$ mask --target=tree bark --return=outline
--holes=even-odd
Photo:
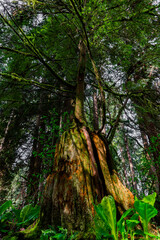
[[[69,230],[78,230],[84,232],[89,232],[94,224],[93,218],[94,214],[94,203],[99,203],[105,195],[113,195],[120,213],[121,213],[134,205],[134,196],[120,181],[115,170],[108,166],[112,160],[109,153],[109,149],[101,138],[97,134],[91,133],[86,129],[85,130],[77,125],[77,126],[63,133],[59,142],[56,148],[54,163],[54,170],[52,174],[48,176],[44,194],[44,199],[41,212],[41,224],[46,225],[50,224],[54,226],[58,226],[61,225]],[[90,140],[86,139],[89,135]],[[87,239],[92,239],[91,236]]]
[[[75,110],[75,116],[78,121],[82,124],[86,125],[86,121],[84,115],[84,92],[85,88],[84,83],[85,74],[86,56],[86,48],[84,42],[81,40],[80,39],[79,46],[79,50],[80,54],[79,59],[78,73],[77,80],[76,97]]]
[[[84,93],[85,87],[84,83],[86,58],[86,47],[82,39],[79,43],[79,48],[80,54],[78,68],[76,93],[75,112],[75,117],[71,128],[63,133],[59,141],[56,146],[54,161],[53,172],[49,175],[47,179],[43,197],[43,201],[41,210],[40,223],[43,227],[50,224],[56,227],[61,225],[69,230],[67,231],[77,230],[82,232],[83,237],[78,239],[95,239],[95,235],[92,234],[94,225],[94,204],[99,203],[105,195],[112,195],[116,202],[118,209],[121,214],[130,207],[133,207],[134,201],[134,196],[120,181],[116,172],[112,167],[112,160],[109,153],[109,148],[103,139],[97,134],[93,133],[87,128],[84,113]],[[94,62],[92,61],[101,90],[101,94],[104,96],[103,90],[101,84],[101,80]],[[105,120],[104,121],[105,114],[103,116],[103,123],[99,133],[104,126]],[[103,113],[105,113],[104,98],[103,99],[103,105],[104,109]]]
[[[132,181],[133,186],[135,191],[137,192],[138,191],[137,188],[137,184],[135,180],[135,175],[134,168],[132,160],[130,153],[130,150],[129,149],[127,136],[125,134],[124,138],[125,146],[127,154],[127,155],[129,162],[130,169]]]
[[[142,138],[144,147],[144,151],[146,156],[147,161],[151,163],[150,172],[152,174],[157,178],[155,179],[153,185],[154,183],[156,193],[159,194],[159,185],[157,176],[156,169],[154,165],[151,157],[148,152],[149,146],[148,139],[147,141],[147,136],[143,130],[142,129],[141,127],[140,129]]]
[[[98,114],[98,102],[96,88],[95,91],[93,94],[93,125],[95,130],[98,130],[99,128],[99,123],[98,119],[99,121]]]
[[[30,159],[29,171],[28,178],[29,185],[28,188],[28,196],[33,199],[32,200],[34,203],[35,205],[38,201],[39,185],[40,176],[41,172],[42,160],[40,156],[39,155],[42,151],[42,145],[40,141],[40,137],[41,131],[42,128],[44,133],[45,126],[43,122],[42,121],[42,116],[39,114],[36,119],[36,123],[34,135],[33,138],[34,136],[32,151],[32,155]]]
[[[127,173],[125,162],[125,160],[123,156],[123,151],[122,147],[120,147],[121,157],[124,171],[124,175],[126,183],[125,184],[126,187],[129,187],[129,182],[128,178]]]

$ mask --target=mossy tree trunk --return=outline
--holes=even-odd
[[[41,214],[41,220],[44,225],[52,224],[52,225],[57,226],[61,225],[71,230],[73,229],[77,230],[86,231],[91,227],[94,214],[94,210],[93,203],[99,203],[105,195],[112,195],[116,202],[120,213],[133,206],[134,199],[132,194],[120,181],[115,170],[111,168],[111,158],[107,147],[104,142],[97,134],[91,133],[87,130],[91,140],[92,145],[91,145],[93,152],[95,161],[94,163],[89,152],[89,148],[83,128],[79,128],[78,126],[75,126],[66,132],[64,132],[56,148],[55,156],[54,169],[52,174],[48,176],[44,194],[44,199]]]
[[[43,227],[49,225],[66,227],[69,231],[74,230],[78,230],[84,232],[89,232],[94,224],[93,218],[94,216],[94,203],[99,203],[105,195],[113,195],[120,213],[133,206],[134,198],[132,194],[120,181],[115,170],[112,167],[112,160],[109,153],[109,149],[104,140],[100,137],[99,133],[96,134],[87,129],[83,106],[84,100],[84,88],[86,49],[84,42],[80,41],[79,46],[80,54],[78,71],[75,110],[75,119],[71,128],[63,133],[56,147],[53,170],[52,174],[48,176],[43,197],[44,197],[41,212],[41,223]],[[88,239],[92,239],[91,234]]]

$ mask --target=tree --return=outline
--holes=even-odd
[[[116,93],[114,86],[110,87],[110,83],[105,81],[105,77],[101,68],[109,63],[118,65],[120,60],[124,58],[121,71],[129,73],[129,61],[134,51],[130,44],[126,44],[126,40],[123,36],[128,34],[130,42],[135,32],[135,42],[140,39],[143,41],[150,32],[146,27],[142,32],[144,24],[149,24],[151,28],[151,20],[155,17],[157,5],[150,4],[150,1],[142,1],[135,6],[134,2],[122,1],[111,2],[105,1],[70,1],[45,1],[44,5],[40,0],[37,4],[37,13],[42,13],[42,19],[40,24],[33,29],[27,28],[22,29],[13,18],[10,13],[8,14],[11,22],[1,14],[1,18],[8,27],[14,31],[16,37],[19,41],[15,49],[3,46],[1,48],[16,54],[21,55],[30,60],[29,67],[35,69],[34,63],[39,65],[41,69],[35,77],[33,71],[27,71],[22,77],[22,72],[11,73],[7,71],[0,74],[5,78],[10,77],[15,81],[48,89],[54,86],[54,94],[59,93],[67,100],[67,109],[70,113],[74,110],[71,116],[72,123],[70,129],[63,133],[56,147],[53,170],[52,174],[48,176],[44,194],[41,215],[41,224],[45,225],[49,224],[66,226],[69,230],[76,229],[86,232],[92,227],[94,211],[93,205],[96,201],[100,202],[103,196],[110,193],[116,201],[120,213],[133,206],[134,200],[133,194],[120,182],[111,157],[108,146],[108,140],[111,145],[112,141],[121,119],[121,114],[126,106],[128,99],[137,91],[129,91],[125,85],[126,77]],[[84,107],[85,95],[87,89],[85,84],[91,71],[93,76],[89,82],[88,85],[98,89],[101,101],[102,124],[98,130],[96,125],[96,131],[91,131],[87,124]],[[107,139],[101,133],[106,123],[106,109],[105,90],[107,95],[111,94],[121,102],[120,106],[116,107],[118,109],[116,117],[110,128]],[[41,76],[47,76],[44,83],[41,82]],[[141,21],[138,16],[143,17]],[[32,76],[32,81],[28,78]],[[22,8],[23,12],[26,7]],[[94,82],[96,78],[96,85]]]

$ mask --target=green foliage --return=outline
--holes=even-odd
[[[0,215],[2,215],[2,213],[3,213],[9,208],[12,206],[12,202],[13,201],[9,200],[7,201],[2,205],[0,207]]]
[[[27,163],[29,158],[25,157],[25,161],[12,156],[13,160],[11,163],[11,146],[15,152],[19,152],[19,146],[31,138],[33,127],[33,119],[35,115],[39,114],[37,110],[41,99],[43,106],[52,105],[57,103],[55,100],[59,94],[63,103],[64,97],[74,95],[72,89],[66,88],[64,82],[72,83],[76,87],[76,82],[78,59],[78,43],[80,39],[84,39],[89,52],[90,49],[94,60],[100,68],[101,75],[106,72],[109,64],[115,67],[118,76],[123,70],[123,76],[116,88],[115,86],[118,79],[113,77],[101,79],[104,85],[109,82],[110,89],[106,89],[106,101],[109,106],[107,113],[109,121],[106,130],[111,129],[115,120],[114,112],[119,108],[119,104],[124,100],[126,94],[135,93],[143,94],[143,91],[148,83],[152,85],[152,79],[146,81],[141,79],[147,75],[151,65],[158,64],[159,28],[159,13],[155,1],[132,1],[120,0],[114,1],[95,0],[87,1],[84,7],[84,1],[45,1],[27,0],[33,7],[37,1],[37,11],[22,4],[16,6],[13,1],[8,9],[9,15],[7,15],[7,3],[4,15],[10,24],[6,23],[2,17],[0,22],[1,26],[0,31],[1,36],[0,45],[2,49],[0,56],[1,63],[3,62],[1,70],[8,75],[1,77],[1,88],[2,110],[9,113],[13,108],[15,111],[15,124],[12,123],[12,128],[7,137],[9,140],[6,145],[9,148],[4,152],[8,155],[3,162],[12,170],[15,163],[19,161]],[[42,151],[33,153],[43,161],[43,172],[36,175],[37,179],[43,182],[46,175],[50,173],[52,169],[55,149],[55,143],[53,136],[57,137],[57,132],[55,119],[51,119],[51,125],[47,119],[45,123],[47,130],[46,132],[41,132],[40,140],[43,147]],[[92,96],[92,86],[95,82],[95,76],[90,77],[92,70],[88,54],[85,80],[87,84],[87,89],[91,89],[88,95],[85,93],[85,99]],[[20,29],[17,20],[17,15],[24,18],[25,15],[28,19]],[[45,94],[45,87],[50,91],[44,96],[44,100],[39,98],[40,86]],[[143,69],[145,63],[149,67],[142,77],[138,70]],[[138,109],[148,114],[148,109],[143,107],[137,102]],[[133,226],[137,219],[131,219],[127,226],[131,230],[131,222]],[[144,164],[145,171],[149,171],[150,162]],[[155,153],[155,149],[152,145],[151,154]],[[129,117],[131,115],[127,105],[127,111]],[[154,91],[150,88],[147,95]],[[124,220],[120,226],[124,229]],[[1,131],[1,136],[4,137],[4,131]],[[29,133],[24,141],[25,133]],[[114,213],[112,217],[112,222],[114,222]],[[145,187],[148,179],[145,179]],[[63,81],[57,76],[61,76]],[[46,111],[42,109],[42,114]],[[54,127],[49,127],[54,123]],[[72,2],[76,5],[74,8]],[[36,79],[37,85],[34,84]]]
[[[61,228],[63,227],[58,227],[58,232],[56,231],[51,227],[50,229],[43,230],[41,231],[42,233],[40,237],[40,240],[50,240],[54,239],[65,240],[72,240],[76,239],[76,237],[77,233],[73,233],[69,234],[68,233],[67,229]]]
[[[34,207],[30,204],[25,206],[21,209],[17,209],[12,205],[12,201],[8,200],[10,201],[6,201],[3,205],[0,206],[0,231],[3,232],[11,232],[17,230],[21,227],[25,227],[30,224],[34,221],[39,217],[40,209],[39,205]]]
[[[112,196],[104,197],[101,202],[101,203],[95,206],[96,215],[95,216],[95,227],[96,235],[97,239],[101,239],[103,237],[107,237],[116,240],[118,239],[118,234],[120,231],[122,239],[123,240],[129,239],[128,238],[128,234],[130,234],[131,239],[134,240],[134,236],[136,235],[140,235],[145,236],[145,239],[147,240],[149,236],[155,238],[160,239],[160,237],[154,235],[150,233],[148,233],[148,225],[151,219],[152,218],[157,215],[157,211],[153,206],[155,202],[156,194],[157,193],[153,193],[153,194],[145,197],[141,200],[135,199],[134,207],[133,209],[129,209],[123,214],[118,222],[116,220],[116,208],[114,199]],[[142,224],[143,228],[144,231],[136,230],[135,232],[135,228],[139,222],[139,217]],[[127,218],[131,215],[130,219]]]
[[[8,200],[10,201],[6,201],[5,203],[0,206],[0,232],[6,232],[9,230],[6,230],[7,226],[7,222],[11,219],[11,213],[8,211],[6,210],[9,210],[12,206],[12,201]]]
[[[19,214],[17,226],[23,226],[23,227],[28,224],[35,220],[39,217],[40,209],[40,207],[38,206],[33,207],[30,203],[29,205],[24,206],[20,212]]]
[[[36,151],[33,153],[35,157],[38,156],[42,160],[43,166],[42,173],[40,177],[40,181],[43,182],[46,177],[46,176],[50,174],[52,170],[54,159],[54,155],[57,141],[64,131],[65,131],[70,128],[71,121],[70,123],[70,121],[68,112],[64,112],[62,115],[62,126],[60,126],[60,121],[59,114],[55,108],[51,111],[50,112],[50,116],[52,117],[48,118],[47,116],[43,116],[42,118],[45,125],[46,131],[44,131],[41,129],[40,135],[37,140],[39,141],[42,147],[43,147],[41,152],[36,152]],[[65,118],[65,122],[63,121]],[[36,177],[39,178],[39,176]]]
[[[140,218],[144,231],[145,235],[148,231],[148,226],[149,222],[151,219],[152,218],[157,215],[158,212],[154,206],[153,206],[155,202],[156,194],[157,193],[153,193],[152,195],[147,196],[142,199],[142,201],[139,201],[136,197],[135,201],[134,206],[140,217]],[[146,235],[146,239],[148,239],[148,235]]]
[[[95,207],[96,212],[102,221],[104,221],[105,225],[110,229],[111,233],[110,237],[112,237],[116,240],[119,238],[117,238],[116,223],[116,211],[115,202],[112,196],[107,196],[109,197],[104,197],[99,205]],[[109,236],[109,235],[106,231],[105,236],[105,237]]]
[[[156,169],[160,167],[160,153],[158,152],[158,148],[159,144],[160,134],[156,134],[159,136],[155,137],[156,136],[151,137],[150,142],[148,149],[145,149],[145,152],[144,150],[142,155],[141,153],[141,158],[139,164],[137,164],[137,170],[138,170],[140,175],[140,179],[144,181],[145,183],[145,188],[148,192],[150,194],[154,191],[156,191],[156,184],[157,180],[156,171],[155,174],[152,172],[151,173],[151,168],[153,167]],[[153,156],[156,155],[156,158]],[[146,176],[145,178],[143,177]]]

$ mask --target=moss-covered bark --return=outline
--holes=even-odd
[[[104,196],[108,194],[112,195],[116,201],[118,206],[121,211],[133,206],[134,199],[132,193],[124,186],[122,184],[118,178],[116,172],[109,169],[107,162],[111,160],[104,142],[97,134],[89,134],[88,130],[82,128],[74,127],[62,135],[60,140],[57,145],[55,155],[54,170],[52,174],[48,176],[44,194],[44,199],[41,214],[41,222],[42,226],[50,224],[57,226],[61,225],[70,230],[79,230],[83,232],[89,232],[94,223],[93,222],[94,210],[93,203],[99,203]],[[91,139],[86,139],[86,131]],[[89,140],[91,144],[89,147]]]

